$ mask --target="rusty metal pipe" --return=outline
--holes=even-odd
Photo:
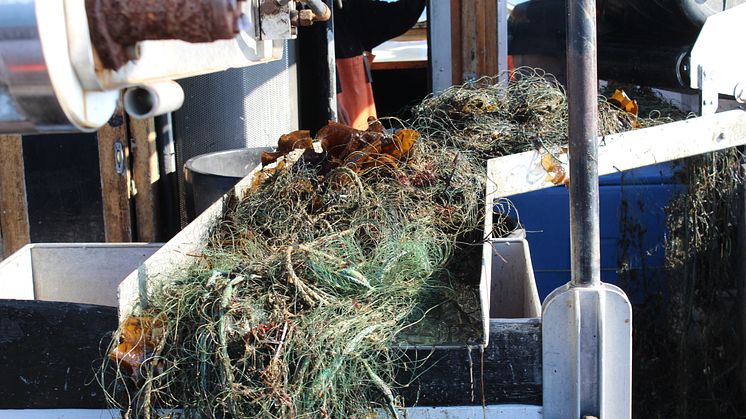
[[[93,44],[104,68],[116,69],[138,56],[134,48],[138,42],[149,40],[180,40],[190,42],[211,42],[216,40],[233,38],[239,31],[240,8],[237,0],[86,0],[86,10]]]
[[[597,137],[598,129],[596,7],[596,0],[568,0],[567,60],[569,115],[570,193],[571,251],[572,281],[574,285],[585,286],[600,284],[600,252],[599,191],[597,157]]]

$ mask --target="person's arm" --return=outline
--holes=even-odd
[[[354,15],[356,34],[364,46],[365,50],[370,51],[377,46],[386,41],[401,35],[411,28],[416,24],[426,5],[426,0],[399,0],[395,2],[386,2],[378,0],[350,0],[344,5],[350,4],[354,9]]]

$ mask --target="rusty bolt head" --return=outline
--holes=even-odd
[[[263,0],[260,7],[261,13],[263,15],[270,15],[275,14],[279,12],[280,8],[276,0]]]
[[[313,24],[314,20],[314,14],[312,10],[308,9],[303,9],[299,11],[299,22],[300,26],[310,26]]]

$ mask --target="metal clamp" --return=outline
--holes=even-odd
[[[714,82],[715,78],[713,69],[708,69],[700,65],[698,68],[698,77],[700,89],[700,112],[701,116],[712,115],[716,113],[719,105],[719,95],[717,86]]]

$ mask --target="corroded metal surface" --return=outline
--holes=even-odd
[[[104,67],[110,69],[117,69],[138,55],[134,47],[138,41],[175,39],[190,42],[209,42],[221,39],[230,39],[238,33],[240,10],[236,0],[85,0],[92,40],[97,53]]]

